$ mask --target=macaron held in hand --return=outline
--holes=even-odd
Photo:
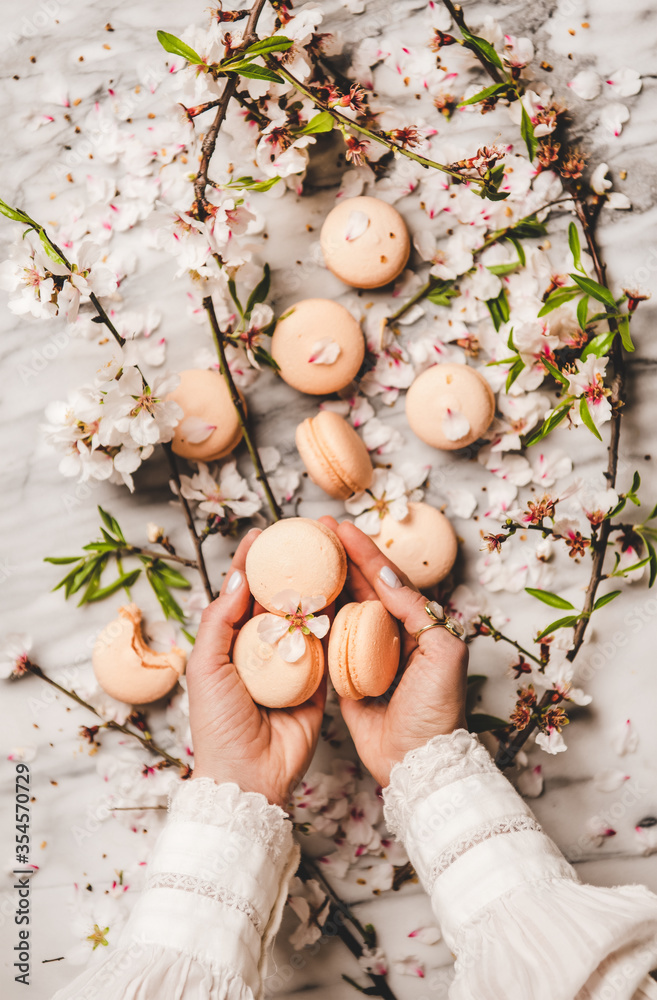
[[[347,557],[343,546],[335,532],[323,523],[306,518],[285,518],[272,524],[255,539],[246,556],[245,572],[251,592],[256,601],[268,611],[281,614],[277,599],[281,593],[290,590],[304,599],[323,598],[316,610],[326,607],[334,601],[344,587],[347,571]]]
[[[298,302],[289,308],[277,322],[271,341],[271,354],[279,368],[282,379],[292,387],[303,393],[314,395],[326,395],[339,391],[351,383],[358,373],[365,357],[365,340],[359,323],[343,305],[330,299],[306,299]]]
[[[406,224],[398,211],[386,202],[373,197],[361,196],[341,201],[328,213],[319,236],[326,267],[347,285],[364,289],[379,288],[393,281],[400,275],[407,263],[410,252],[410,240]]]
[[[143,637],[141,627],[142,612],[135,603],[119,608],[118,618],[110,622],[100,633],[93,648],[92,661],[95,676],[102,689],[112,697],[124,703],[138,705],[153,702],[165,696],[171,691],[185,671],[186,655],[184,651],[176,647],[164,652],[157,652],[148,646]]]
[[[289,661],[282,654],[279,642],[270,642],[262,638],[263,628],[274,615],[262,614],[251,618],[239,631],[233,649],[233,664],[254,702],[268,708],[294,707],[308,701],[319,687],[324,673],[324,653],[320,639],[311,634],[301,636],[303,647],[302,655],[293,661]]]
[[[378,599],[345,604],[337,614],[331,629],[328,650],[329,673],[335,689],[339,696],[355,700],[365,697],[378,697],[388,690],[397,672],[400,655],[400,640],[398,624]]]
[[[486,379],[475,369],[467,365],[453,364],[436,364],[422,372],[411,385],[406,394],[406,414],[410,427],[419,438],[435,448],[443,450],[454,450],[466,447],[483,436],[492,422],[495,414],[495,397]]]
[[[366,446],[354,428],[342,417],[330,410],[322,410],[314,417],[308,418],[296,428],[296,442],[298,451],[312,481],[332,497],[344,499],[369,487],[372,480],[373,468]]]
[[[194,461],[209,462],[222,458],[234,450],[241,440],[242,432],[229,390],[219,372],[206,369],[192,369],[181,372],[179,385],[167,398],[178,403],[185,415],[174,431],[171,447],[175,454]]]

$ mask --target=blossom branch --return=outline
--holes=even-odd
[[[515,640],[507,636],[493,626],[490,618],[480,614],[479,621],[488,631],[478,631],[473,635],[467,638],[465,642],[470,642],[479,636],[489,635],[495,642],[504,641],[512,646],[525,657],[535,662],[539,667],[543,668],[544,664],[541,659],[526,649]]]
[[[484,56],[475,45],[471,44],[466,38],[462,38],[461,44],[472,52],[487,73],[495,83],[500,83],[507,82],[505,76],[488,60]],[[443,4],[447,9],[460,30],[468,35],[470,35],[461,6],[448,0],[442,0]]]
[[[221,373],[229,390],[246,446],[256,471],[256,478],[261,485],[271,511],[274,521],[280,520],[282,516],[281,510],[274,496],[267,478],[259,453],[250,433],[246,416],[244,405],[236,386],[226,358],[224,336],[220,329],[211,295],[203,298],[203,305],[208,315],[218,355]]]
[[[223,92],[218,100],[216,113],[212,123],[202,142],[199,169],[193,183],[195,196],[195,210],[198,217],[202,222],[209,214],[205,194],[208,184],[208,171],[215,148],[219,131],[225,118],[230,101],[235,95],[240,78],[235,74],[231,74],[226,80]],[[242,44],[232,52],[236,55],[256,39],[255,31],[259,17],[267,0],[256,0],[250,11]]]
[[[486,179],[477,177],[467,177],[456,169],[423,156],[397,143],[382,132],[373,130],[359,124],[330,105],[295,77],[279,62],[271,58],[266,60],[268,66],[286,80],[300,93],[307,97],[320,110],[329,113],[341,128],[349,128],[372,141],[385,146],[397,156],[402,155],[416,162],[425,167],[435,169],[447,174],[462,183],[477,185],[483,194],[487,189]]]
[[[172,490],[181,504],[192,543],[196,553],[196,567],[200,574],[204,590],[210,603],[214,600],[214,594],[205,563],[202,547],[202,540],[197,533],[191,509],[187,500],[183,494],[177,462],[170,443],[162,443],[170,466]]]
[[[112,729],[134,738],[146,749],[160,756],[171,766],[177,767],[184,771],[188,771],[188,766],[179,759],[172,756],[162,748],[155,744],[153,740],[131,729],[125,725],[112,720],[107,721],[94,707],[83,699],[75,692],[66,688],[50,677],[37,665],[27,660],[24,664],[25,669],[86,709],[102,721],[104,728]]]

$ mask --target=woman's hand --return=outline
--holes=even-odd
[[[325,680],[312,698],[298,707],[286,709],[266,709],[255,704],[231,661],[232,646],[239,627],[250,617],[265,610],[252,601],[244,571],[246,554],[260,531],[254,529],[247,534],[238,547],[218,598],[204,610],[194,648],[187,669],[191,727],[195,758],[193,777],[209,777],[218,782],[236,782],[242,790],[260,792],[271,802],[286,808],[292,791],[304,774],[313,755],[320,731],[326,694]]]
[[[465,643],[439,626],[423,633],[417,642],[411,636],[431,622],[424,609],[427,599],[415,590],[404,576],[380,551],[370,538],[348,521],[339,525],[338,533],[349,556],[348,587],[354,601],[380,600],[392,615],[401,622],[402,643],[401,666],[403,673],[392,695],[358,701],[340,698],[342,714],[350,731],[360,758],[383,788],[388,784],[392,766],[403,758],[408,751],[421,747],[433,736],[448,733],[465,726],[465,700],[468,651]]]

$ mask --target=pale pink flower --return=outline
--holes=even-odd
[[[280,656],[287,662],[296,662],[302,657],[306,649],[306,637],[311,634],[320,639],[326,635],[330,626],[330,621],[327,615],[314,616],[314,612],[326,606],[326,598],[322,595],[303,597],[298,592],[288,589],[282,591],[272,599],[272,604],[280,611],[280,615],[274,614],[265,614],[260,617],[257,631],[260,638],[271,645],[276,644]]]

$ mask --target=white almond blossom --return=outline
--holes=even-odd
[[[375,469],[371,483],[368,489],[356,494],[345,501],[345,507],[348,513],[355,515],[354,524],[368,535],[379,534],[382,517],[389,516],[398,521],[404,520],[408,513],[409,489],[404,478],[400,475],[385,469]],[[414,497],[421,498],[422,494],[413,487],[412,492]]]
[[[608,358],[599,358],[591,355],[584,361],[578,358],[576,362],[576,374],[565,373],[568,380],[568,391],[575,396],[584,398],[593,422],[598,428],[611,419],[611,405],[609,401],[610,390],[605,387],[604,380]],[[572,412],[572,417],[575,423],[581,423],[581,417],[576,406]]]
[[[261,640],[272,645],[276,645],[280,657],[287,662],[296,662],[303,656],[306,649],[306,636],[311,634],[320,639],[326,635],[330,626],[330,620],[326,614],[315,617],[314,612],[326,606],[326,598],[322,595],[306,597],[292,590],[288,589],[282,591],[272,599],[272,604],[280,611],[279,615],[268,613],[260,617],[257,631]]]
[[[224,463],[219,470],[219,477],[217,482],[206,463],[198,462],[198,470],[193,476],[181,475],[181,495],[187,499],[199,502],[199,510],[208,515],[223,516],[250,517],[261,509],[261,501],[257,494],[249,489],[247,481],[238,473],[235,460],[231,460]]]

